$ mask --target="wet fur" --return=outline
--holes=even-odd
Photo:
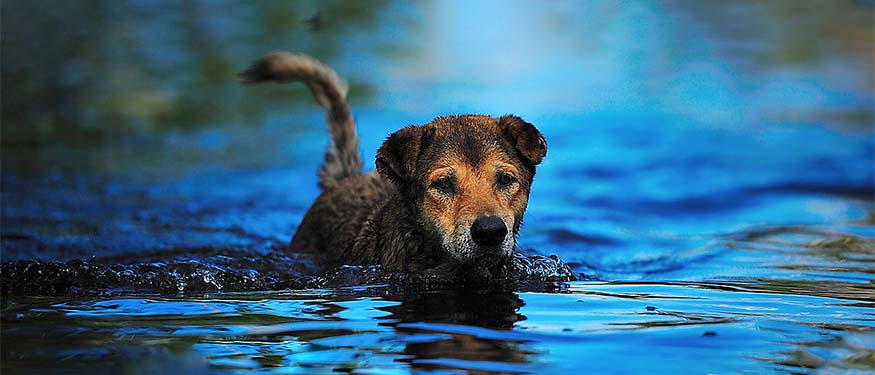
[[[380,264],[388,271],[424,272],[473,280],[501,279],[509,275],[517,234],[520,229],[536,167],[546,154],[546,142],[534,126],[515,116],[492,117],[480,115],[444,116],[421,126],[408,126],[390,135],[379,149],[375,161],[377,170],[366,173],[362,171],[355,128],[345,97],[345,86],[333,71],[309,57],[284,53],[275,53],[258,60],[242,75],[246,82],[280,82],[301,81],[307,84],[319,104],[326,110],[332,142],[319,173],[320,186],[323,190],[304,217],[291,242],[292,251],[318,254],[323,266]],[[480,247],[471,241],[470,228],[474,220],[483,215],[499,216],[510,229],[503,242],[493,248]],[[435,181],[443,178],[453,181],[452,189],[435,189]],[[513,176],[513,186],[497,182],[498,174]]]

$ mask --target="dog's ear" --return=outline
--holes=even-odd
[[[504,135],[523,157],[534,165],[538,165],[546,155],[547,149],[547,145],[543,136],[532,124],[527,122],[516,116],[510,115],[504,115],[499,120],[499,126],[502,130]]]
[[[386,139],[377,152],[375,161],[376,167],[381,176],[397,184],[402,184],[409,181],[415,171],[416,163],[423,143],[424,127],[420,126],[408,126],[393,133]]]

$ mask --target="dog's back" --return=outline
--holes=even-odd
[[[362,160],[358,147],[359,141],[346,96],[347,86],[332,69],[305,55],[276,52],[257,60],[241,75],[246,83],[274,82],[278,83],[301,82],[307,85],[316,101],[325,109],[331,140],[318,173],[319,186],[323,191],[305,215],[291,242],[291,249],[296,252],[318,252],[323,267],[344,264],[375,264],[381,262],[370,254],[352,254],[354,243],[368,240],[359,238],[363,227],[376,207],[386,199],[393,187],[376,172],[363,173]]]
[[[381,259],[372,251],[365,251],[364,243],[370,243],[374,239],[362,235],[364,227],[375,220],[374,216],[391,195],[392,186],[375,172],[348,177],[325,189],[315,201],[304,217],[291,242],[291,250],[299,252],[317,252],[321,266],[335,266],[343,264],[381,264]]]

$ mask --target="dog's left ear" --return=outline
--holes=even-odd
[[[547,144],[542,134],[536,129],[534,125],[523,120],[519,117],[511,115],[504,115],[499,120],[499,126],[502,130],[504,135],[523,157],[534,165],[538,165],[546,155],[547,149]]]

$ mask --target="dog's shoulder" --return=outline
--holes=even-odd
[[[325,259],[325,266],[343,260],[348,262],[352,245],[361,237],[360,233],[367,229],[375,219],[375,215],[394,193],[394,187],[375,172],[347,178],[322,192],[306,213],[291,242],[291,249],[296,252],[320,252],[319,257]]]

